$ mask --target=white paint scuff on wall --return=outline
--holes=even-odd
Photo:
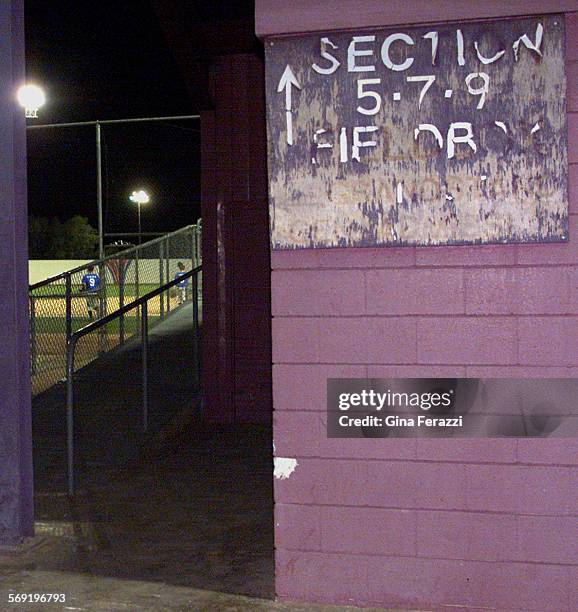
[[[297,460],[293,458],[275,457],[274,460],[274,477],[281,480],[288,479],[294,471],[298,465]]]

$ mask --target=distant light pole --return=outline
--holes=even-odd
[[[141,243],[141,238],[142,234],[141,227],[141,205],[146,204],[150,202],[150,198],[148,194],[143,189],[138,191],[133,191],[129,198],[132,202],[137,204],[138,210],[138,236],[139,246]]]
[[[141,205],[146,204],[150,202],[150,198],[146,191],[142,190],[134,191],[129,197],[130,201],[137,204],[138,212],[138,244],[141,245],[142,232],[141,229]],[[139,249],[137,249],[135,253],[136,258],[135,263],[135,293],[137,299],[140,295],[139,282],[139,268],[140,264],[139,259]]]

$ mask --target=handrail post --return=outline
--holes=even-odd
[[[167,283],[170,279],[170,245],[168,235],[165,240],[166,273]],[[171,309],[171,305],[170,301],[171,297],[170,295],[171,291],[169,290],[167,293],[167,313],[169,313]]]
[[[196,234],[194,230],[192,230],[190,235],[191,241],[191,267],[193,270],[196,266]]]
[[[98,291],[99,308],[98,315],[99,318],[104,318],[107,314],[107,299],[106,276],[106,269],[101,260],[99,264],[98,273],[101,280],[101,284]],[[106,352],[107,344],[107,326],[103,326],[100,330],[98,335],[99,339],[98,343],[99,345],[99,354],[103,354]]]
[[[137,301],[140,297],[139,270],[139,252],[138,248],[135,252],[135,298]],[[137,319],[137,327],[139,322],[138,320],[139,314],[138,308],[136,313]],[[140,244],[139,247],[140,250]],[[142,322],[141,325],[142,327]]]
[[[148,429],[148,305],[147,301],[144,301],[141,306],[141,319],[142,341],[142,396],[143,418],[143,429],[146,433]]]
[[[67,457],[68,479],[68,493],[70,496],[74,495],[75,482],[74,473],[74,380],[74,354],[76,343],[76,338],[74,337],[67,342],[67,374],[66,379],[67,383],[66,406],[67,440]]]
[[[159,244],[159,287],[162,287],[164,284],[164,245],[162,241]],[[164,313],[165,307],[164,300],[164,296],[162,293],[159,297],[160,311],[160,319],[163,320],[164,318]]]
[[[65,329],[66,339],[67,343],[70,339],[72,334],[72,315],[71,298],[72,290],[71,275],[67,274],[65,278]]]

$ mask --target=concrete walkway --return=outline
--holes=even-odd
[[[200,425],[198,392],[190,369],[194,358],[190,307],[183,308],[151,332],[150,361],[150,433],[141,431],[140,346],[130,345],[97,361],[78,374],[75,409],[78,492],[69,499],[66,488],[64,387],[59,386],[35,399],[33,423],[36,490],[36,536],[17,549],[0,549],[0,610],[80,610],[317,611],[354,610],[350,608],[281,604],[274,601],[272,450],[270,429],[253,427],[209,432]],[[9,593],[65,593],[65,604],[8,604]]]
[[[267,430],[205,431],[200,424],[198,391],[192,366],[194,358],[191,306],[185,306],[151,331],[149,355],[150,396],[149,407],[150,432],[142,432],[141,353],[139,344],[131,344],[100,359],[77,374],[75,411],[77,492],[73,499],[66,495],[65,413],[63,384],[34,399],[33,416],[37,536],[45,539],[30,549],[26,565],[48,578],[53,571],[78,574],[82,585],[88,576],[127,581],[150,581],[157,588],[184,587],[270,598],[274,596],[271,433]],[[20,577],[32,581],[33,574]]]
[[[198,401],[198,389],[192,373],[194,358],[194,348],[192,332],[192,307],[188,305],[172,313],[170,317],[150,330],[149,359],[149,434],[143,433],[142,384],[142,355],[139,341],[132,340],[120,348],[105,354],[96,361],[75,374],[75,397],[74,416],[75,420],[76,462],[79,468],[79,482],[82,487],[82,477],[100,466],[121,465],[136,455],[145,442],[176,414],[184,410],[191,414]],[[66,489],[66,404],[65,385],[61,383],[33,399],[33,420],[35,487],[37,491],[62,491]],[[80,350],[85,339],[79,341]]]
[[[9,593],[66,593],[66,602],[62,604],[33,604],[29,605],[17,604],[0,604],[2,610],[41,610],[122,611],[145,611],[192,610],[202,612],[248,612],[257,611],[300,612],[344,612],[358,610],[358,608],[346,607],[323,606],[310,604],[286,604],[259,599],[151,582],[122,580],[59,572],[48,572],[24,570],[2,571],[0,555],[0,600],[6,603]]]

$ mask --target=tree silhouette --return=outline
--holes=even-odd
[[[62,223],[58,218],[34,217],[29,217],[29,259],[91,259],[97,256],[98,233],[89,223],[87,218],[79,215],[75,215]]]

